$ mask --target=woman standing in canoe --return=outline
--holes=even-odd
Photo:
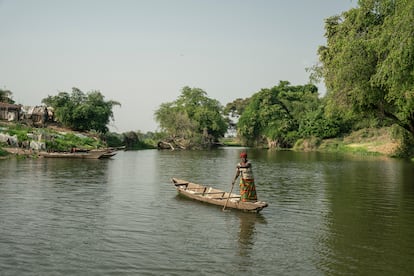
[[[236,175],[233,181],[233,185],[239,176],[241,176],[240,181],[240,189],[241,201],[257,201],[256,189],[255,186],[253,173],[251,164],[247,159],[247,152],[243,152],[240,154],[241,162],[237,164],[237,168]]]

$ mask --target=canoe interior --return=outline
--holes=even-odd
[[[99,159],[110,158],[116,154],[116,152],[112,150],[104,149],[100,150],[81,151],[75,152],[41,152],[40,151],[39,156],[47,158],[65,158],[84,159]]]
[[[231,193],[211,187],[199,184],[194,183],[181,179],[176,178],[172,178],[172,181],[176,188],[179,194],[180,194],[193,199],[215,205],[223,206],[227,203],[226,208],[229,208],[241,210],[249,212],[260,212],[264,208],[269,205],[265,202],[260,201],[250,202],[244,202],[240,201],[240,195],[235,193]]]

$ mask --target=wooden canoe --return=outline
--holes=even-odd
[[[244,202],[240,201],[240,195],[238,194],[226,192],[221,190],[199,184],[194,183],[184,180],[176,178],[172,178],[171,180],[177,189],[178,193],[189,198],[215,205],[224,206],[228,198],[229,199],[225,208],[229,208],[241,210],[249,212],[254,212],[258,213],[264,208],[268,206],[267,202],[259,201],[254,201]]]
[[[85,159],[97,159],[104,158],[107,153],[108,155],[108,150],[90,150],[92,151],[78,152],[72,152],[74,153],[68,152],[41,152],[38,154],[42,157],[47,158],[64,158]]]

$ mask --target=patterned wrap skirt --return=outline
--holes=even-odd
[[[241,178],[240,181],[240,189],[241,201],[257,201],[256,189],[255,186],[254,179],[245,179]]]

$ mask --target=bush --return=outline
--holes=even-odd
[[[19,142],[23,142],[24,141],[29,140],[28,136],[27,134],[32,131],[32,129],[18,124],[13,128],[9,128],[7,132],[8,134],[12,136],[16,135],[18,139]]]
[[[393,126],[392,129],[392,136],[397,139],[400,140],[400,145],[395,154],[396,157],[403,158],[412,158],[414,155],[414,139],[412,135],[405,130],[398,126]]]
[[[51,151],[55,151],[62,152],[69,151],[74,147],[83,149],[88,150],[102,147],[104,146],[101,141],[93,139],[93,138],[82,135],[77,135],[70,133],[71,134],[59,135],[55,135],[53,138],[46,141],[46,148]]]
[[[105,140],[109,148],[110,147],[120,147],[124,146],[123,137],[121,134],[111,132],[105,133],[107,134],[102,135],[102,139]]]
[[[321,143],[321,139],[317,137],[310,137],[312,138],[305,139],[301,139],[297,140],[295,144],[293,149],[295,150],[310,151],[317,150]]]
[[[6,151],[2,149],[1,144],[0,146],[0,157],[5,156],[9,155],[8,154],[8,152],[6,152]]]

